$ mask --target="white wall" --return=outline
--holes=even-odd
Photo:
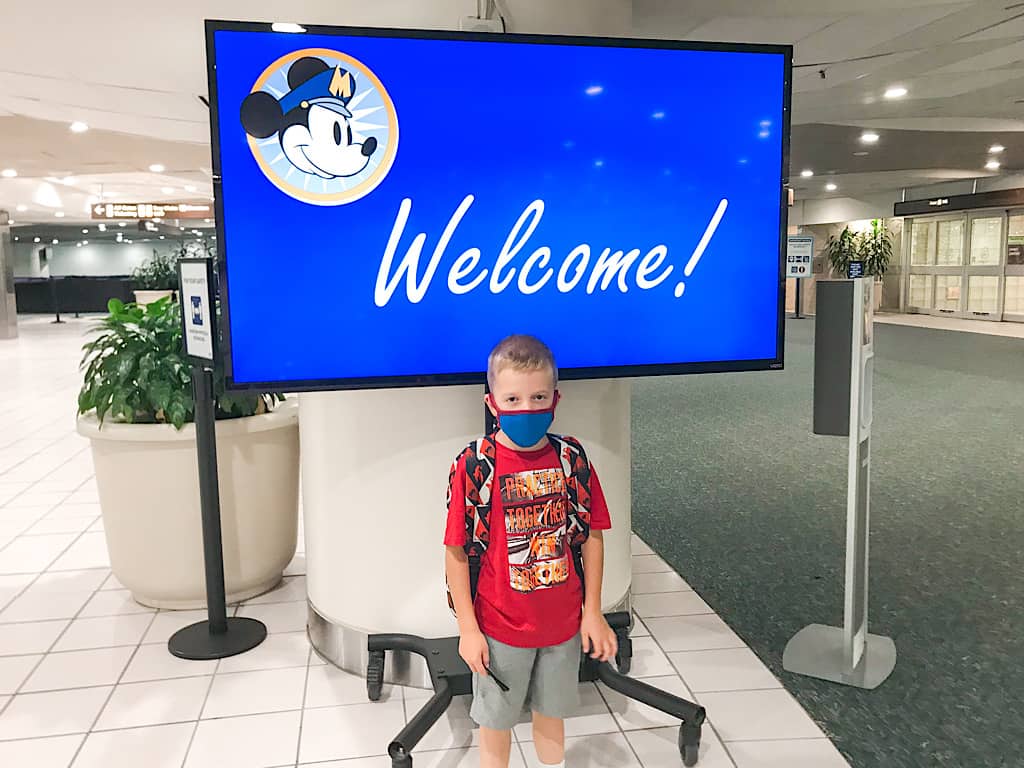
[[[805,226],[846,222],[858,220],[891,217],[893,213],[893,205],[899,199],[893,192],[880,195],[868,196],[858,199],[845,197],[817,200],[798,201],[790,210],[789,219],[790,225]]]
[[[977,179],[977,190],[974,189],[974,180],[966,180],[912,188],[908,188],[906,200],[919,200],[939,196],[962,195],[992,191],[1020,188],[1024,187],[1024,174],[1010,174]]]
[[[38,252],[44,244],[20,243],[14,244],[15,277],[26,277],[65,276],[69,275],[90,276],[128,275],[144,261],[150,258],[156,245],[152,242],[127,244],[101,243],[79,247],[61,244],[47,246],[49,266],[48,272],[39,268]],[[157,245],[163,251],[171,247],[162,242]]]

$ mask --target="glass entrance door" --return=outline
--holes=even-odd
[[[1008,219],[1007,255],[1005,271],[1003,319],[1011,321],[1024,322],[1024,210],[1010,212]]]
[[[910,237],[910,264],[906,305],[908,310],[935,315],[992,320],[1001,319],[1003,298],[1003,272],[1006,217],[1003,213],[986,213],[931,219],[917,219],[912,222]]]

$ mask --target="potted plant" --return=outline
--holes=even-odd
[[[78,398],[78,432],[90,440],[112,571],[138,602],[152,607],[182,609],[205,605],[205,584],[190,367],[182,356],[180,305],[168,297],[146,305],[125,305],[115,299],[108,304],[109,315],[99,323],[97,336],[84,346],[84,382]],[[226,393],[222,368],[215,368],[217,446],[226,592],[231,603],[271,590],[279,582],[297,547],[299,448],[297,405],[276,394]]]
[[[178,289],[177,261],[179,256],[175,253],[162,253],[154,248],[152,257],[136,268],[132,274],[132,280],[136,301],[140,304],[148,304],[163,298],[172,297]]]
[[[850,261],[859,261],[863,263],[865,276],[874,276],[874,300],[876,311],[882,304],[882,278],[890,265],[893,255],[892,236],[882,220],[876,219],[870,222],[870,227],[862,232],[854,233],[849,227],[845,227],[838,237],[832,235],[828,241],[825,252],[829,260],[833,273],[845,277]]]

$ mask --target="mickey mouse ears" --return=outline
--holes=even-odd
[[[353,117],[347,106],[355,91],[355,81],[352,74],[338,66],[332,68],[328,68],[296,87],[280,99],[281,111],[285,114],[296,108],[307,108],[314,105],[318,105],[340,114],[347,118]]]

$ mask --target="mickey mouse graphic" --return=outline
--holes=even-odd
[[[300,171],[326,179],[356,176],[365,169],[378,146],[377,138],[369,137],[362,143],[354,143],[351,123],[353,116],[348,106],[355,92],[355,81],[352,73],[338,66],[332,67],[318,57],[304,57],[295,61],[288,70],[287,79],[290,90],[279,99],[265,91],[256,91],[245,97],[240,110],[241,123],[246,133],[257,139],[265,139],[277,134],[283,152],[288,161]]]

